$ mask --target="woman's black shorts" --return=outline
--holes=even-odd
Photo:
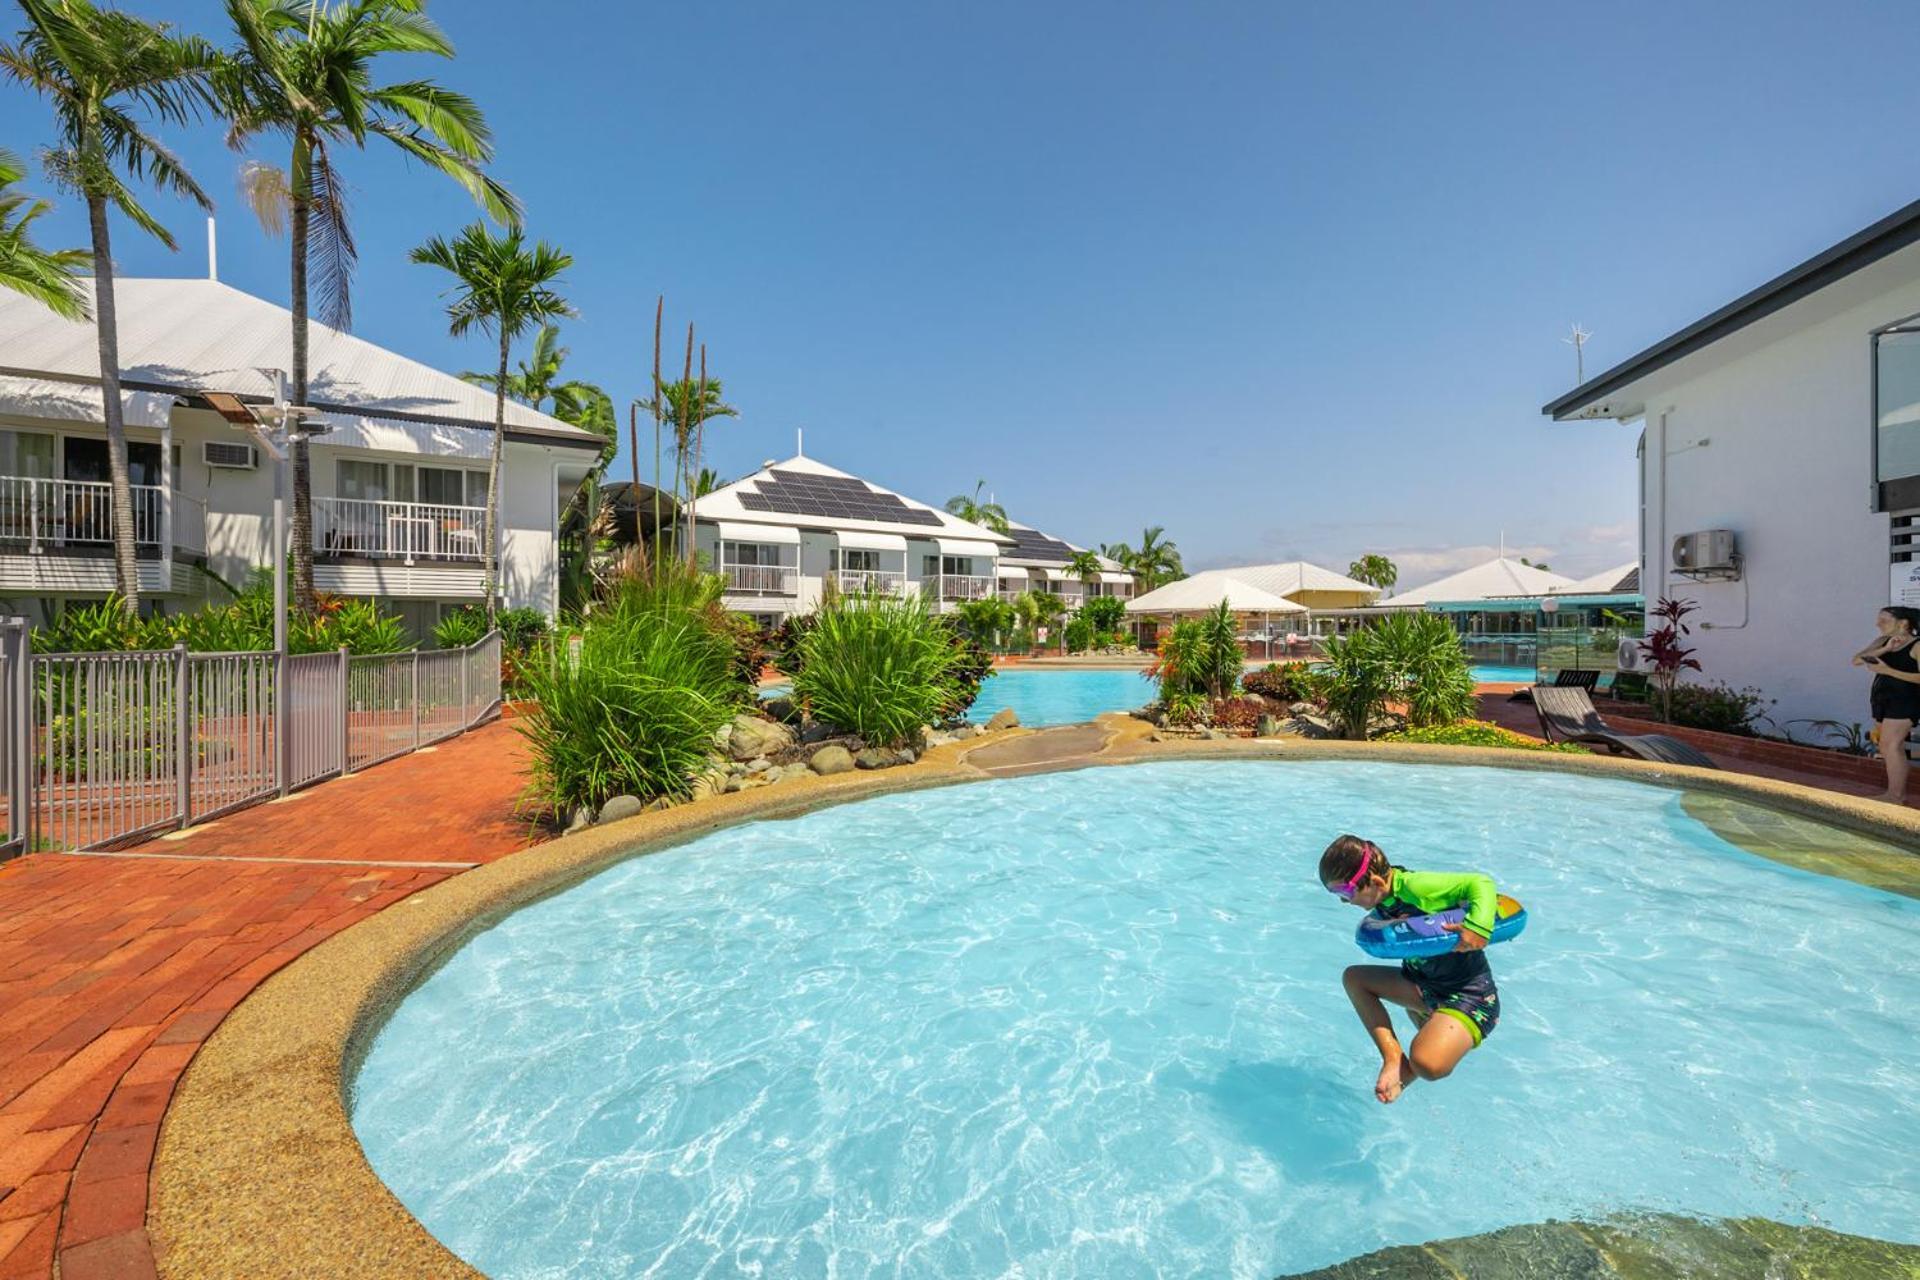
[[[1920,721],[1920,685],[1876,675],[1870,691],[1871,713],[1874,721],[1893,720]]]

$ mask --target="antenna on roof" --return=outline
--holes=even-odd
[[[804,457],[803,428],[796,426],[796,457]]]
[[[1583,351],[1585,344],[1592,335],[1575,322],[1572,327],[1570,336],[1561,340],[1573,346],[1576,352],[1576,385],[1584,385],[1584,374]]]
[[[207,278],[214,281],[218,281],[217,266],[217,248],[216,221],[213,215],[209,215],[206,220],[207,226]]]

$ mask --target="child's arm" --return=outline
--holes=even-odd
[[[1466,912],[1461,929],[1476,935],[1483,942],[1491,937],[1497,914],[1497,889],[1494,881],[1484,874],[1468,872],[1403,872],[1395,883],[1398,891],[1425,911],[1443,911],[1466,903]]]

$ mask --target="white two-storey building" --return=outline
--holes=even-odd
[[[776,626],[788,616],[813,612],[830,582],[843,591],[923,592],[942,611],[996,593],[998,561],[1012,539],[857,478],[803,455],[764,468],[693,503],[697,551],[705,562],[729,580],[724,606],[749,616],[762,626]]]
[[[1100,571],[1089,577],[1068,567],[1085,549],[1030,527],[1010,522],[1011,545],[1000,554],[998,569],[998,589],[1003,599],[1010,601],[1026,590],[1058,594],[1069,610],[1077,610],[1087,599],[1104,595],[1128,600],[1134,593],[1133,577],[1111,558],[1095,555]]]
[[[424,636],[443,610],[483,598],[482,540],[494,411],[492,392],[342,332],[314,324],[310,330],[310,404],[321,412],[310,450],[316,587],[325,592],[382,599]],[[291,313],[215,280],[122,279],[115,290],[141,590],[164,610],[190,607],[270,562],[274,462],[208,406],[205,393],[224,392],[256,404],[272,400],[276,372],[291,367]],[[95,331],[91,323],[64,321],[25,297],[0,291],[0,608],[43,620],[65,600],[102,598],[114,588],[108,467]],[[521,404],[508,402],[502,474],[499,592],[503,606],[557,609],[557,518],[606,442]]]

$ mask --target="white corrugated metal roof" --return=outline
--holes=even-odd
[[[1637,577],[1638,565],[1637,559],[1577,581],[1566,586],[1553,589],[1550,594],[1559,595],[1582,594],[1615,594],[1628,592],[1638,588],[1625,585],[1629,578]]]
[[[115,281],[121,378],[146,390],[223,391],[247,397],[270,396],[273,388],[260,369],[291,367],[291,312],[217,280],[126,278]],[[316,322],[309,330],[310,405],[347,415],[420,421],[492,429],[495,394],[432,367]],[[31,298],[0,290],[0,372],[31,378],[99,378],[97,340],[92,322],[62,320]],[[508,401],[504,415],[511,431],[549,437],[558,442],[602,444],[601,439],[522,404]]]
[[[1306,561],[1294,561],[1271,564],[1240,566],[1204,571],[1191,576],[1198,578],[1214,575],[1233,578],[1278,596],[1289,597],[1300,591],[1358,592],[1378,596],[1379,588]]]
[[[699,499],[692,504],[698,522],[741,522],[747,524],[823,530],[882,531],[928,541],[943,537],[997,544],[1009,543],[1006,537],[919,502],[803,455],[775,463]],[[870,488],[896,498],[912,509],[934,513],[938,524],[920,524],[774,512],[752,509],[740,502],[740,493],[756,493],[755,482],[767,478],[767,473],[774,470],[859,480]]]
[[[1392,597],[1381,603],[1401,607],[1423,606],[1430,603],[1463,602],[1511,597],[1537,596],[1573,585],[1573,579],[1506,558],[1496,558]]]
[[[1147,614],[1192,613],[1216,608],[1224,598],[1233,613],[1301,614],[1309,611],[1303,606],[1219,571],[1214,571],[1173,582],[1127,602],[1126,611]]]
[[[98,385],[33,378],[0,375],[0,411],[26,417],[63,421],[100,422],[104,420],[103,393]],[[124,420],[127,426],[157,428],[167,424],[177,397],[166,393],[133,391],[123,392]]]

